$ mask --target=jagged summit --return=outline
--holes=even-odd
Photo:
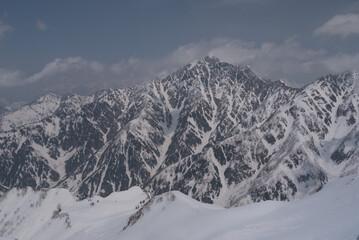
[[[59,98],[51,95],[2,117],[0,121],[0,184],[6,188],[21,187],[45,188],[64,187],[82,198],[98,194],[104,196],[112,192],[125,190],[133,186],[139,186],[156,194],[171,190],[178,190],[200,201],[219,204],[226,207],[271,199],[286,200],[301,198],[316,190],[332,178],[358,172],[359,139],[359,96],[348,79],[357,79],[355,74],[328,75],[311,84],[299,89],[291,88],[278,81],[273,82],[260,78],[246,65],[235,66],[221,61],[214,57],[206,57],[180,69],[166,78],[131,88],[101,91],[91,96],[73,95]]]
[[[265,79],[261,77],[248,65],[235,65],[227,63],[222,61],[218,58],[214,56],[206,56],[202,58],[197,60],[192,63],[185,66],[166,78],[164,79],[171,79],[171,81],[177,78],[180,80],[184,80],[188,81],[194,78],[197,80],[206,79],[210,81],[216,80],[217,81],[224,81],[229,78],[236,81],[238,85],[244,82],[248,82],[247,84],[259,85],[266,84],[271,84],[271,81],[269,79]],[[211,75],[217,76],[212,78]],[[204,78],[199,77],[203,76]]]
[[[205,64],[211,64],[209,63],[215,64],[220,62],[220,59],[217,57],[213,55],[208,55],[206,56],[201,58],[197,60],[196,60],[190,64],[188,64],[194,66],[192,65]]]

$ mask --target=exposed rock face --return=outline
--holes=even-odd
[[[170,190],[178,190],[204,202],[215,203],[225,206],[231,206],[270,199],[289,200],[302,197],[316,190],[329,179],[357,172],[359,168],[359,98],[358,75],[350,72],[322,77],[312,84],[300,89],[290,88],[279,81],[275,82],[260,78],[247,66],[235,66],[222,62],[213,57],[207,57],[181,69],[164,79],[128,89],[108,90],[86,97],[74,95],[62,97],[47,95],[34,103],[2,117],[0,124],[0,184],[6,188],[30,186],[34,188],[66,187],[83,198],[95,194],[105,195],[137,185],[152,191],[157,194]]]

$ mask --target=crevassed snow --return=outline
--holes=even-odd
[[[170,192],[154,198],[144,205],[147,197],[137,186],[127,191],[111,194],[107,198],[95,197],[88,200],[78,201],[65,189],[52,189],[46,192],[39,192],[16,190],[11,190],[5,197],[0,200],[0,239],[75,239],[79,240],[104,239],[159,239],[239,239],[243,240],[254,239],[298,239],[355,240],[359,238],[359,174],[329,182],[322,190],[302,200],[291,202],[284,202],[268,201],[245,206],[227,209],[213,205],[198,202],[179,192]],[[144,206],[137,215],[141,216],[124,230],[130,216],[137,212],[136,206]]]

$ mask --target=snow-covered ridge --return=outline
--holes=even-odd
[[[155,197],[148,201],[148,197],[137,187],[118,193],[114,193],[105,198],[97,197],[77,202],[68,191],[63,189],[54,189],[47,191],[34,192],[30,189],[24,190],[13,190],[0,200],[0,239],[49,239],[90,240],[101,239],[105,240],[126,239],[136,240],[145,239],[176,239],[180,240],[191,239],[195,240],[214,239],[240,239],[244,240],[259,239],[277,240],[298,239],[354,240],[359,238],[359,191],[359,175],[351,175],[328,183],[319,191],[302,200],[290,202],[267,201],[246,206],[227,209],[218,206],[201,203],[177,191],[169,192]]]
[[[94,98],[91,96],[82,96],[74,94],[72,95],[66,95],[63,97],[50,93],[40,98],[34,102],[26,105],[22,107],[18,110],[10,112],[0,118],[0,131],[8,131],[12,129],[16,129],[23,126],[36,123],[50,116],[52,116],[59,107],[65,107],[73,109],[78,109],[85,104],[92,100]]]
[[[27,105],[23,107],[19,110],[10,113],[1,118],[1,124],[0,129],[3,131],[8,131],[15,128],[15,129],[22,125],[29,124],[40,121],[42,119],[53,114],[55,110],[59,107],[60,101],[60,97],[53,94],[49,94],[42,97],[35,102],[31,104]]]

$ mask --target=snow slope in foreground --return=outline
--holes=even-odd
[[[23,194],[19,191],[13,190],[0,203],[0,237],[16,237],[20,239],[154,239],[301,239],[327,239],[355,240],[359,239],[359,175],[353,175],[330,182],[320,191],[305,199],[292,202],[282,202],[268,201],[241,207],[226,209],[212,205],[200,203],[178,192],[170,192],[154,198],[147,203],[136,213],[135,207],[147,197],[139,188],[133,188],[127,191],[113,194],[106,198],[95,197],[91,200],[77,201],[65,190],[59,189],[48,191],[46,196],[40,197],[41,193],[35,193],[30,190]],[[59,202],[61,206],[61,212],[56,213]],[[128,224],[128,219],[132,215],[132,221]],[[30,208],[31,203],[35,204]]]
[[[83,201],[77,201],[69,191],[64,189],[51,189],[46,192],[42,191],[35,192],[31,189],[23,190],[18,190],[14,189],[7,193],[6,197],[0,200],[0,240],[4,237],[13,237],[21,240],[32,239],[36,240],[47,239],[108,239],[118,239],[121,226],[125,225],[129,216],[135,212],[135,208],[148,197],[139,187],[134,187],[126,191],[113,193],[106,198],[102,198],[97,196]]]

